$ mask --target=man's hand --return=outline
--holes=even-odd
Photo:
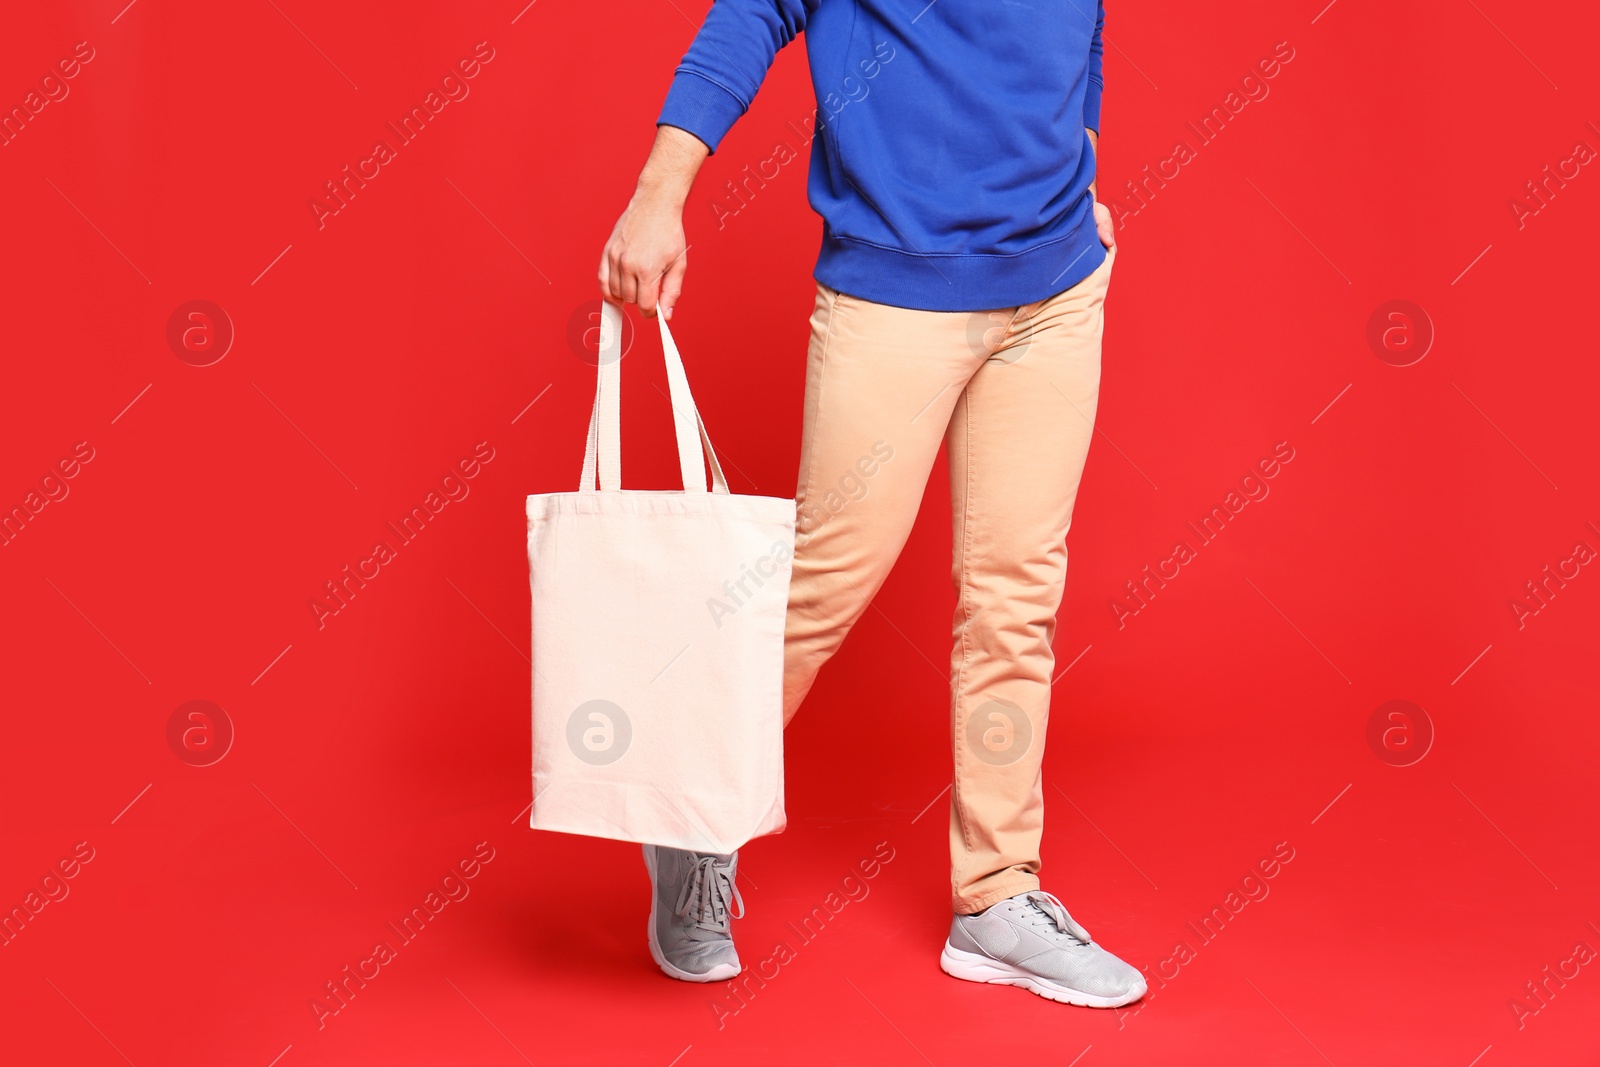
[[[1098,236],[1104,246],[1111,249],[1115,244],[1113,216],[1109,208],[1097,199],[1097,179],[1089,185],[1089,191],[1094,199],[1093,210]],[[1098,132],[1091,129],[1087,131],[1097,162],[1098,150]]]
[[[1112,248],[1115,244],[1113,217],[1109,208],[1103,203],[1096,199],[1093,206],[1094,217],[1099,238],[1105,247]]]
[[[702,141],[679,128],[659,125],[656,140],[630,203],[617,222],[603,252],[597,275],[603,299],[616,304],[637,303],[644,317],[653,318],[659,306],[669,321],[680,294],[687,266],[687,247],[682,221],[683,207],[699,167],[710,152]]]
[[[637,303],[645,317],[653,319],[659,304],[668,319],[681,291],[686,268],[686,247],[681,208],[659,198],[637,193],[617,222],[604,250],[599,270],[599,281],[603,298],[617,304]]]

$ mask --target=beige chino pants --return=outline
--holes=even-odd
[[[793,718],[823,663],[835,652],[883,583],[908,538],[939,448],[947,452],[953,515],[952,579],[958,595],[950,665],[954,777],[949,814],[953,910],[968,915],[1007,897],[1039,887],[1043,802],[1041,768],[1055,659],[1052,644],[1067,568],[1065,540],[1092,433],[1098,398],[1104,301],[1115,256],[1114,247],[1098,270],[1068,290],[1033,304],[987,312],[930,312],[877,304],[819,285],[811,321],[799,482],[797,534],[786,632],[785,725]]]

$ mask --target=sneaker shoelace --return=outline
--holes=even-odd
[[[1092,939],[1087,930],[1073,920],[1060,900],[1052,894],[1041,890],[1036,890],[1025,894],[1024,916],[1029,925],[1035,928],[1051,928],[1081,945],[1089,945]]]
[[[734,878],[734,861],[721,862],[716,855],[692,854],[691,867],[676,904],[676,914],[688,920],[695,929],[726,935],[730,918],[743,918],[744,906]],[[738,910],[730,911],[730,904]]]

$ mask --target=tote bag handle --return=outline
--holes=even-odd
[[[620,491],[620,373],[622,326],[622,310],[609,302],[602,302],[597,388],[591,416],[579,492],[594,492],[597,469],[600,491]],[[726,480],[692,396],[678,349],[662,314],[655,316],[659,324],[671,402],[675,435],[684,490],[690,493],[707,493],[705,465],[708,461],[712,476],[712,492],[729,494]]]

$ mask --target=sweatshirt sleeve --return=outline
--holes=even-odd
[[[698,137],[714,153],[721,139],[750,106],[778,51],[804,30],[807,16],[820,0],[716,0],[676,72],[657,123],[679,127]]]
[[[1103,92],[1103,50],[1102,33],[1104,21],[1104,3],[1100,0],[1091,43],[1084,106],[1084,125],[1099,134],[1101,119],[1101,100]]]

